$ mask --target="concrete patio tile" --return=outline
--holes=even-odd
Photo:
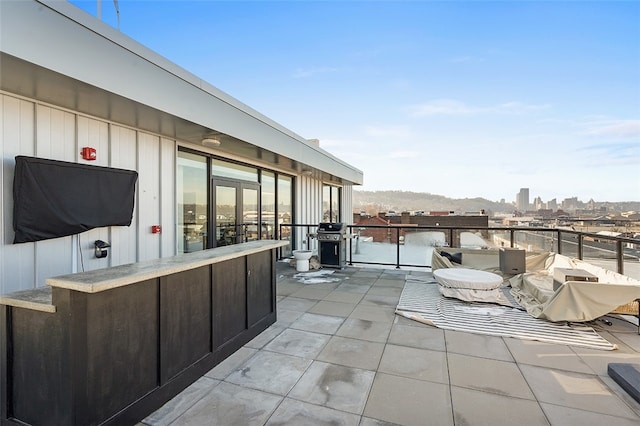
[[[552,425],[567,426],[602,425],[619,426],[638,426],[638,420],[631,419],[598,413],[550,404],[542,403],[541,406],[548,419]]]
[[[324,315],[307,312],[300,316],[296,321],[291,324],[290,328],[299,330],[308,331],[325,334],[334,334],[344,321],[344,317]]]
[[[347,318],[335,334],[338,336],[347,337],[370,341],[382,343],[386,342],[391,328],[391,324],[387,323],[364,320],[353,318]]]
[[[449,351],[448,356],[449,377],[452,385],[505,396],[531,400],[535,399],[533,394],[518,367],[516,363],[451,353]]]
[[[315,300],[321,300],[333,291],[335,287],[330,285],[319,284],[317,285],[309,285],[293,293],[292,293],[291,297],[308,299]]]
[[[278,308],[277,313],[277,321],[272,325],[278,327],[287,327],[301,316],[303,312],[299,311],[289,310]]]
[[[273,324],[268,328],[245,345],[247,347],[256,349],[260,349],[263,347],[280,334],[287,328]]]
[[[205,374],[205,376],[214,379],[223,380],[230,374],[258,352],[257,349],[253,349],[245,346],[241,348]]]
[[[427,325],[425,324],[405,317],[400,315],[395,315],[394,320],[394,325],[412,326],[415,327],[424,327]]]
[[[640,337],[637,333],[637,327],[633,326],[633,332],[625,333],[611,333],[618,339],[623,342],[636,352],[640,352]]]
[[[283,310],[288,310],[292,311],[305,312],[309,310],[313,306],[318,302],[307,299],[291,297],[287,297],[280,302],[277,307],[278,311]]]
[[[286,395],[293,387],[311,364],[312,360],[302,358],[294,356],[265,351],[261,351],[237,369],[226,378],[225,382],[233,383],[238,385],[281,395]]]
[[[452,386],[451,393],[455,424],[460,425],[510,425],[545,426],[549,425],[544,413],[536,401],[520,399],[516,398]]]
[[[430,381],[447,384],[449,383],[446,352],[427,350],[387,344],[385,347],[378,371],[385,373],[417,379]]]
[[[368,417],[362,417],[359,426],[398,426],[398,424],[396,423],[387,422],[382,420],[370,418]]]
[[[397,345],[440,351],[445,351],[445,335],[444,330],[433,327],[410,320],[412,322],[420,325],[420,327],[398,324],[394,324],[391,330],[389,337],[388,342]],[[403,317],[397,317],[399,320]]]
[[[206,425],[253,425],[262,426],[282,401],[282,397],[267,393],[245,388],[224,382],[220,384],[177,419],[172,425],[190,425],[197,426]]]
[[[353,282],[352,280],[344,282],[337,287],[335,291],[339,291],[343,292],[363,294],[367,293],[371,287],[371,283],[363,282]]]
[[[640,364],[640,354],[638,353],[626,351],[624,349],[620,349],[613,351],[607,351],[588,349],[589,348],[572,347],[573,351],[577,353],[580,358],[597,374],[601,376],[608,376],[607,369],[609,363],[629,363]]]
[[[396,277],[391,277],[386,275],[374,282],[373,285],[374,288],[395,288],[401,291],[404,286],[405,282],[405,277],[404,275]]]
[[[447,350],[450,353],[455,353],[472,356],[499,360],[513,362],[514,360],[504,340],[500,337],[460,332],[451,330],[447,330],[444,332]]]
[[[600,378],[609,389],[624,402],[640,417],[640,403],[637,401],[625,390],[609,376],[600,376]]]
[[[616,416],[637,419],[637,415],[600,380],[598,376],[562,370],[556,370],[521,364],[520,367],[525,378],[537,399],[541,402]]]
[[[374,281],[379,278],[382,274],[382,269],[364,268],[361,269],[352,274],[353,279],[362,278],[373,279],[370,281]]]
[[[304,358],[313,359],[325,346],[330,339],[330,335],[310,332],[306,331],[290,329],[286,329],[263,348],[266,350],[299,357]]]
[[[398,299],[402,292],[402,287],[397,287],[379,286],[374,284],[370,290],[368,291],[367,295],[387,296],[398,297]],[[404,285],[404,280],[403,283]]]
[[[295,400],[286,398],[276,410],[266,424],[266,426],[286,425],[343,426],[357,426],[360,418],[358,415],[348,413]]]
[[[288,296],[302,288],[302,284],[295,282],[282,282],[278,281],[276,289],[276,294],[279,296]]]
[[[399,297],[401,296],[392,296],[372,295],[370,290],[364,297],[360,303],[361,306],[366,306],[364,305],[387,307],[394,308],[398,305]]]
[[[201,399],[215,388],[221,381],[206,377],[202,377],[199,379],[142,421],[143,425],[162,426],[171,424],[176,419],[195,404]]]
[[[516,362],[520,364],[526,364],[550,368],[559,369],[589,374],[593,374],[593,371],[569,346],[545,343],[536,341],[531,341],[512,338],[505,338],[504,341]]]
[[[335,316],[340,317],[348,317],[354,309],[357,303],[345,303],[329,301],[325,300],[321,300],[307,312],[319,314]]]
[[[360,415],[364,409],[365,403],[375,375],[373,371],[359,369],[315,361],[306,372],[288,395],[288,397],[323,406]]]
[[[415,425],[420,426],[432,425],[437,426],[453,425],[451,400],[448,386],[444,384],[418,380],[381,373],[377,373],[363,415],[367,417],[407,426]]]
[[[360,302],[366,292],[361,293],[345,291],[339,290],[342,285],[328,295],[322,300],[327,301],[356,304]]]
[[[316,359],[322,361],[352,367],[370,370],[376,370],[379,364],[384,348],[384,344],[375,342],[371,342],[355,339],[333,336]]]
[[[384,309],[378,306],[368,305],[370,306],[359,304],[354,310],[348,318],[354,318],[373,321],[383,322],[388,323],[392,323],[394,319],[395,315],[395,309],[390,307],[384,308]]]

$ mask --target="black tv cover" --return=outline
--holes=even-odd
[[[130,226],[132,219],[136,184],[138,173],[134,171],[22,156],[17,156],[14,179],[14,200],[13,221],[15,234],[14,243],[30,242],[72,235],[98,227],[109,226]]]

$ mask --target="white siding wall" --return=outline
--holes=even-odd
[[[341,213],[342,221],[348,225],[353,225],[353,185],[346,185],[342,187],[341,202]]]
[[[322,219],[322,189],[323,185],[322,181],[306,176],[299,176],[296,180],[297,185],[295,191],[296,203],[295,222],[299,224],[304,224],[317,225]],[[306,247],[306,228],[298,228],[296,231],[297,235],[295,247],[298,249],[309,249],[317,252],[317,242],[314,238],[310,240],[310,247]],[[310,228],[309,232],[314,232],[316,228]]]
[[[176,141],[122,126],[0,93],[0,151],[2,155],[0,179],[2,211],[0,219],[0,294],[45,285],[45,279],[52,276],[86,270],[96,269],[176,254],[175,235],[175,167]],[[114,227],[94,229],[78,235],[31,243],[13,244],[13,179],[16,155],[34,156],[51,159],[127,169],[138,171],[139,176],[133,220],[131,227]],[[97,260],[93,253],[93,242],[98,239],[110,242],[109,257]],[[86,145],[97,149],[97,161],[82,161],[80,151]],[[162,233],[151,234],[151,225],[162,225]]]
[[[316,225],[321,222],[323,218],[322,194],[323,188],[323,182],[312,177],[300,176],[297,178],[296,197],[296,223]],[[353,224],[353,204],[352,200],[353,192],[353,187],[349,185],[342,188],[341,213],[342,221],[347,224]],[[307,239],[306,236],[306,229],[298,228],[296,243],[296,249],[305,249]],[[317,240],[311,238],[310,243],[310,249],[317,252]],[[314,232],[317,228],[310,228],[310,232]]]

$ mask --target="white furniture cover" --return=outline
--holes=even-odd
[[[451,297],[466,301],[475,302],[486,302],[504,304],[509,304],[507,301],[500,288],[503,282],[503,278],[496,274],[490,272],[479,270],[463,268],[450,268],[446,269],[439,269],[432,272],[439,285],[439,289],[441,294],[446,297]]]

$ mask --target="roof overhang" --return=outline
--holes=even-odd
[[[308,171],[326,181],[347,184],[362,184],[364,173],[209,84],[67,2],[33,1],[0,2],[0,89],[5,91],[107,120],[174,138],[184,144],[201,147],[202,138],[214,135],[222,142],[217,151],[294,173]]]

